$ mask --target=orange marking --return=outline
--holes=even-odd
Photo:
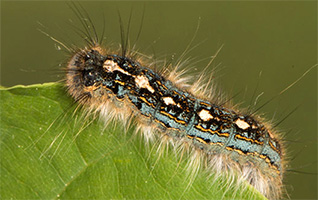
[[[118,80],[115,80],[116,83],[120,83],[119,84],[124,86],[125,84],[126,83]]]
[[[230,134],[228,133],[220,133],[216,131],[213,131],[209,129],[206,129],[200,126],[201,125],[196,125],[196,129],[197,128],[203,131],[204,132],[209,132],[213,134],[216,134],[220,136],[229,137]]]
[[[264,143],[257,140],[254,140],[250,138],[247,138],[238,134],[237,135],[236,133],[235,138],[240,139],[247,141],[253,142],[261,145]]]
[[[204,102],[200,102],[201,105],[210,106],[211,106],[211,105]]]
[[[196,140],[202,143],[207,144],[207,142],[202,139],[203,138],[195,137]]]
[[[142,96],[138,97],[144,102],[150,106],[154,108],[155,108],[154,105],[147,101],[145,97],[140,97]]]
[[[233,151],[233,148],[229,147],[225,147],[227,150],[232,151]]]
[[[217,144],[221,146],[224,146],[224,143],[218,142],[214,143]]]
[[[176,122],[182,124],[186,124],[186,122],[181,120],[179,120],[171,115],[172,114],[167,113],[164,111],[160,111],[160,113],[167,116],[171,119],[172,119]]]
[[[265,155],[260,154],[259,157],[263,159],[267,158],[266,157]]]
[[[159,123],[165,127],[167,126],[162,122],[156,119],[153,119],[158,123]]]
[[[158,80],[155,82],[159,83],[157,84],[161,86],[165,89],[169,89],[167,87]]]
[[[274,146],[273,145],[270,140],[269,143],[269,144],[273,150],[280,154],[280,151]]]
[[[195,136],[186,135],[188,138],[193,139],[194,137]]]
[[[245,154],[242,150],[236,149],[233,150],[235,151],[242,155],[246,155]]]
[[[163,126],[170,130],[175,130],[180,131],[180,129],[171,127],[168,128],[165,124],[157,119],[153,119],[158,123],[159,123]]]

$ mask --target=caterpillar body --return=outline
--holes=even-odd
[[[68,92],[87,112],[100,114],[106,126],[114,118],[128,128],[133,122],[136,127],[135,132],[142,134],[147,142],[159,142],[158,148],[171,144],[178,152],[189,152],[189,169],[196,169],[198,164],[205,167],[214,174],[227,176],[232,184],[240,185],[242,182],[246,182],[255,188],[268,199],[281,199],[285,190],[283,183],[283,176],[286,166],[284,145],[278,132],[261,117],[248,111],[239,110],[234,106],[219,100],[220,95],[215,88],[206,87],[210,84],[203,83],[205,72],[192,84],[188,84],[189,77],[182,78],[184,71],[178,71],[180,63],[170,69],[166,66],[157,69],[156,62],[150,61],[132,48],[128,48],[128,36],[122,36],[122,43],[119,49],[114,51],[103,46],[92,22],[84,8],[74,4],[72,8],[85,30],[80,30],[80,34],[87,44],[84,48],[80,48],[66,45],[51,37],[56,42],[65,47],[71,54],[65,69],[65,83]],[[124,33],[121,23],[121,34]]]
[[[200,160],[214,172],[234,177],[241,177],[237,184],[241,181],[247,181],[269,199],[279,199],[282,193],[283,157],[284,152],[281,144],[269,126],[256,116],[249,115],[213,102],[191,93],[177,81],[169,77],[168,72],[158,72],[144,64],[142,60],[137,58],[134,53],[126,54],[108,52],[95,42],[91,46],[75,51],[67,66],[66,83],[69,93],[90,112],[98,112],[106,122],[114,118],[121,120],[125,124],[129,124],[133,118],[137,125],[136,131],[141,131],[147,140],[159,139],[163,142],[170,141],[173,145],[185,148],[194,148],[196,153],[192,155]]]

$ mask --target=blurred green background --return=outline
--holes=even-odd
[[[97,31],[101,33],[105,17],[105,36],[107,42],[116,44],[120,43],[118,10],[126,26],[132,10],[130,40],[134,41],[139,30],[143,13],[145,17],[142,26],[141,36],[137,43],[139,50],[146,55],[154,55],[158,58],[177,59],[187,47],[195,33],[196,27],[200,23],[199,30],[195,37],[193,46],[200,44],[185,56],[195,59],[189,65],[198,71],[207,65],[210,57],[224,44],[225,45],[210,68],[217,67],[214,76],[219,87],[227,94],[234,97],[233,101],[244,107],[250,106],[255,88],[256,96],[263,93],[258,100],[257,108],[276,95],[302,75],[306,70],[317,63],[317,2],[285,1],[265,2],[261,1],[191,2],[122,2],[89,2],[81,1],[83,5],[95,23]],[[15,1],[1,1],[1,85],[6,86],[34,84],[60,80],[62,78],[59,64],[64,62],[67,57],[67,52],[59,50],[58,45],[38,30],[39,29],[64,42],[83,45],[82,39],[76,34],[71,24],[77,19],[66,2]],[[269,120],[273,120],[274,124],[282,120],[290,112],[297,107],[296,111],[279,125],[279,131],[286,133],[285,138],[291,170],[300,172],[296,173],[287,171],[284,179],[289,194],[292,199],[317,199],[317,69],[315,68],[295,85],[263,107],[259,110]]]

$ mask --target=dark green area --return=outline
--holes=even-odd
[[[175,62],[186,48],[194,34],[199,20],[200,25],[192,46],[198,45],[182,59],[193,58],[195,59],[184,67],[191,68],[190,75],[203,69],[212,55],[224,44],[223,49],[209,68],[216,68],[217,73],[213,77],[219,87],[230,97],[234,96],[233,103],[240,103],[242,107],[247,107],[254,103],[255,98],[260,95],[255,107],[257,108],[276,95],[302,75],[306,70],[317,63],[317,1],[241,1],[145,2],[123,1],[115,2],[105,1],[89,2],[81,1],[83,5],[96,25],[97,32],[101,33],[103,28],[103,14],[105,18],[105,32],[106,44],[112,43],[116,45],[120,42],[118,9],[126,26],[132,9],[130,40],[134,42],[139,30],[143,10],[145,10],[145,16],[142,26],[141,35],[137,43],[140,52],[146,55],[153,55],[157,58]],[[36,29],[40,29],[64,43],[80,46],[84,45],[82,39],[76,34],[77,30],[72,24],[82,30],[74,14],[66,3],[61,1],[1,1],[1,84],[5,86],[12,86],[18,84],[33,84],[59,80],[63,78],[63,73],[60,69],[64,67],[63,62],[68,59],[68,54],[58,50],[61,45],[57,45],[49,38]],[[296,84],[285,92],[260,109],[259,113],[265,113],[264,117],[275,124],[282,120],[290,112],[297,107],[299,108],[278,126],[278,132],[286,133],[284,138],[287,148],[287,160],[290,160],[290,169],[298,173],[287,171],[284,177],[285,184],[292,199],[317,199],[317,175],[311,174],[317,171],[317,68],[315,68]]]
[[[240,189],[234,193],[232,189],[226,190],[222,178],[213,183],[203,170],[199,170],[198,176],[191,176],[186,168],[187,159],[181,161],[171,150],[160,158],[156,152],[156,146],[146,144],[140,136],[133,136],[132,130],[125,134],[120,122],[115,126],[109,126],[105,128],[102,122],[91,117],[86,118],[82,112],[73,112],[76,106],[66,94],[64,89],[60,84],[49,83],[41,85],[21,86],[0,90],[1,103],[0,140],[1,144],[0,149],[1,158],[0,167],[1,176],[0,183],[1,189],[0,193],[1,199],[141,199],[219,199],[223,196],[230,199],[235,198],[243,199],[250,198],[254,190],[250,188],[242,193]],[[255,192],[253,199],[264,199],[261,195]]]

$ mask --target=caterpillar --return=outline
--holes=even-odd
[[[174,139],[176,144],[183,145],[188,144],[199,151],[201,156],[205,156],[208,163],[214,170],[220,173],[225,170],[233,171],[232,174],[238,174],[267,197],[271,199],[278,199],[281,194],[283,167],[283,148],[275,134],[259,119],[254,116],[243,114],[239,112],[196,97],[152,70],[131,59],[127,55],[122,56],[105,52],[97,44],[92,47],[76,53],[71,60],[67,68],[67,84],[68,90],[75,100],[84,105],[89,109],[99,113],[107,120],[115,118],[121,119],[124,124],[133,116],[138,120],[138,129],[147,137],[156,137],[161,138],[165,136]],[[159,136],[152,135],[157,133]]]
[[[241,111],[226,103],[222,103],[217,98],[219,94],[215,94],[212,88],[202,90],[201,76],[195,84],[187,87],[186,79],[180,78],[183,72],[177,72],[179,66],[175,66],[173,70],[166,69],[158,70],[140,56],[137,51],[132,50],[128,51],[124,41],[120,50],[113,51],[101,46],[96,32],[91,32],[88,27],[95,27],[89,18],[84,18],[79,11],[75,10],[86,30],[85,34],[88,45],[84,48],[79,49],[66,47],[72,54],[66,68],[66,86],[69,94],[90,113],[99,113],[106,124],[111,120],[116,119],[127,127],[132,123],[137,124],[136,133],[141,133],[147,141],[159,140],[162,146],[170,143],[178,149],[185,149],[193,155],[189,162],[190,168],[196,168],[193,160],[197,160],[216,174],[223,174],[229,177],[236,177],[238,186],[242,181],[246,181],[269,199],[280,199],[283,192],[283,178],[285,163],[285,151],[279,135],[264,119],[248,112]]]

